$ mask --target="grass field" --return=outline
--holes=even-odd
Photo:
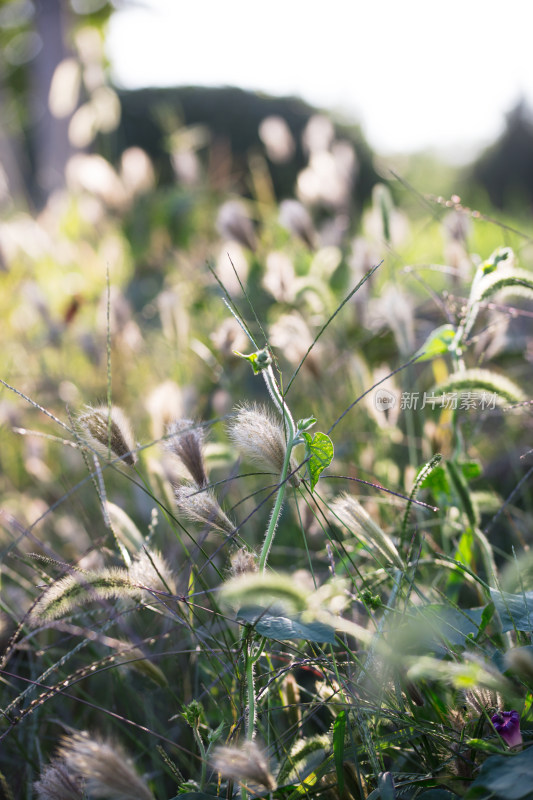
[[[351,206],[349,158],[340,148],[330,173],[306,174],[297,188],[301,202],[277,202],[264,157],[250,161],[247,200],[222,190],[205,170],[188,186],[161,189],[141,152],[133,151],[135,182],[105,166],[96,185],[87,185],[81,164],[73,165],[68,188],[37,215],[15,210],[1,225],[0,317],[1,370],[1,664],[0,781],[6,798],[227,798],[271,795],[278,798],[533,798],[532,503],[533,228],[482,209],[463,208],[460,199],[427,197],[424,186],[379,185],[363,211]]]

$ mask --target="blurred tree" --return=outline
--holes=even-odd
[[[77,95],[71,108],[58,111],[51,101],[51,88],[59,66],[69,59],[79,59],[74,36],[81,27],[90,26],[101,34],[115,6],[107,0],[8,0],[0,5],[0,153],[6,197],[31,200],[39,205],[44,204],[49,194],[64,184],[65,165],[73,151],[78,148],[69,135],[70,122],[82,95]],[[0,203],[2,200],[2,180],[0,180]]]
[[[486,190],[492,202],[500,209],[506,207],[518,212],[517,206],[527,203],[529,213],[533,208],[533,115],[531,110],[522,99],[506,116],[506,126],[503,134],[473,165],[473,176]]]
[[[233,87],[215,88],[189,86],[165,89],[153,88],[119,92],[122,108],[122,121],[118,138],[115,143],[117,156],[125,148],[136,144],[146,150],[154,161],[163,181],[173,180],[168,141],[172,125],[204,126],[210,131],[212,144],[218,151],[232,156],[231,175],[235,183],[233,188],[244,192],[243,179],[247,172],[250,153],[255,150],[263,152],[259,131],[262,121],[268,117],[280,117],[285,120],[295,141],[294,157],[283,163],[270,162],[269,166],[278,199],[293,196],[296,177],[308,161],[301,142],[302,134],[311,117],[320,112],[297,97],[274,97]],[[354,184],[354,198],[359,209],[370,196],[373,185],[381,179],[374,168],[374,154],[357,125],[345,125],[335,124],[335,135],[353,144],[358,162],[357,178]]]

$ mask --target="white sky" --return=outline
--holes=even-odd
[[[188,84],[209,85],[234,85],[280,95],[295,94],[318,106],[342,111],[344,115],[361,123],[371,145],[383,153],[432,148],[460,157],[471,153],[472,148],[491,142],[503,128],[503,115],[524,95],[533,108],[533,0],[315,0],[145,0],[115,13],[111,21],[107,47],[115,82],[126,88]]]

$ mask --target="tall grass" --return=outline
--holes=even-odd
[[[533,685],[531,531],[531,237],[482,219],[454,199],[446,204],[426,199],[410,220],[382,186],[358,224],[346,200],[303,215],[282,213],[264,186],[266,162],[254,162],[250,178],[256,194],[243,206],[232,200],[214,225],[217,198],[207,183],[189,191],[196,206],[172,239],[158,222],[158,191],[141,198],[149,220],[142,243],[128,232],[142,201],[109,215],[102,198],[68,194],[37,219],[21,214],[5,224],[11,241],[3,282],[2,507],[2,787],[7,797],[250,797],[407,798],[500,797],[531,797],[531,713]]]

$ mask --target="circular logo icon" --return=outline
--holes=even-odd
[[[375,394],[374,399],[375,406],[377,410],[385,412],[394,408],[397,402],[396,397],[393,393],[385,389],[378,389]]]

